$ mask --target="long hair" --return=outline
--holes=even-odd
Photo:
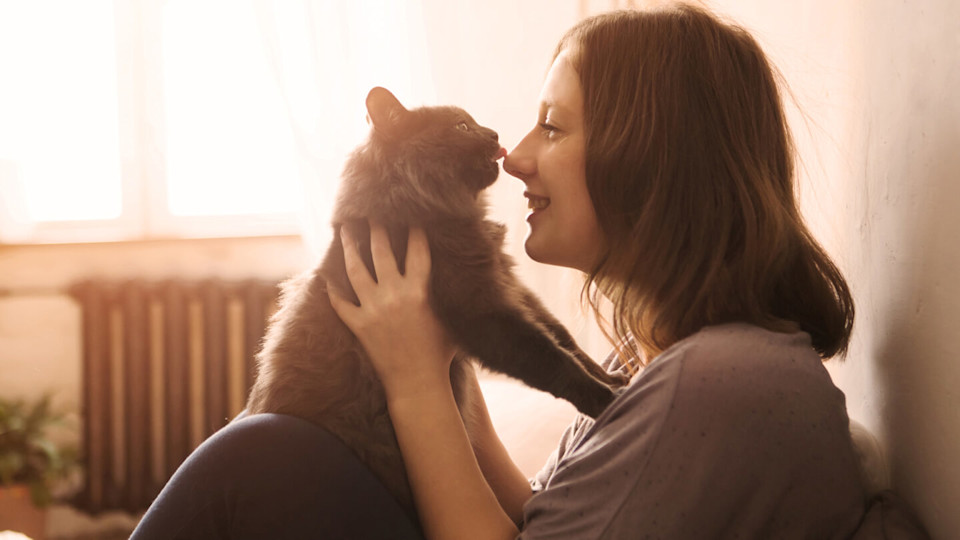
[[[613,302],[612,337],[623,344],[632,335],[634,357],[650,357],[708,325],[742,321],[780,332],[799,328],[811,335],[813,346],[824,359],[846,351],[854,319],[854,304],[844,277],[803,223],[795,192],[794,146],[788,129],[774,71],[758,44],[744,29],[723,22],[699,8],[682,5],[663,10],[613,12],[582,20],[561,39],[555,54],[569,49],[583,89],[587,186],[606,241],[605,252],[585,280],[584,297],[597,313],[603,296]]]

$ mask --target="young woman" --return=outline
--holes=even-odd
[[[562,38],[542,89],[537,124],[505,159],[504,170],[524,182],[531,212],[525,250],[535,261],[582,270],[594,308],[603,296],[613,304],[613,334],[622,345],[606,366],[634,375],[630,384],[595,422],[581,416],[571,427],[543,471],[529,483],[512,463],[489,424],[469,437],[457,412],[447,372],[455,351],[425,301],[430,255],[422,231],[412,231],[405,276],[396,270],[383,229],[374,226],[371,233],[378,281],[372,279],[352,248],[345,249],[351,279],[362,305],[334,298],[334,308],[360,339],[379,373],[428,539],[585,538],[850,538],[862,526],[867,506],[850,435],[843,393],[833,385],[821,362],[846,350],[854,318],[853,302],[843,277],[804,225],[795,198],[794,155],[773,70],[751,35],[696,8],[677,7],[658,11],[613,13],[582,21]]]
[[[874,538],[900,531],[907,537],[920,537],[903,515],[866,502],[851,441],[843,394],[833,385],[821,362],[846,350],[853,321],[853,303],[842,276],[803,224],[794,195],[793,153],[774,74],[759,46],[746,32],[697,8],[679,7],[656,11],[611,13],[583,21],[564,35],[542,88],[537,124],[505,159],[504,169],[524,182],[531,210],[525,250],[535,261],[582,270],[592,306],[607,298],[613,306],[613,336],[620,345],[605,366],[633,376],[631,382],[597,419],[577,418],[540,474],[530,481],[517,469],[497,437],[481,399],[469,434],[456,408],[447,374],[455,349],[426,302],[430,260],[423,231],[411,230],[405,275],[398,273],[382,228],[372,224],[372,247],[378,280],[374,281],[350,247],[344,253],[361,306],[333,297],[334,308],[362,342],[382,380],[426,536],[433,539],[762,538]],[[256,415],[230,424],[201,445],[178,470],[142,520],[133,538],[416,538],[420,537],[386,491],[334,437],[305,421],[280,415]]]

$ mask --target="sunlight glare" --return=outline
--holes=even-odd
[[[278,87],[268,67],[252,8],[247,2],[175,0],[164,3],[163,58],[167,156],[168,202],[170,212],[175,216],[245,214],[296,211],[301,198],[295,142]]]
[[[0,69],[4,82],[0,87],[0,156],[4,204],[14,206],[32,221],[55,221],[117,218],[121,212],[121,191],[117,99],[116,59],[113,7],[112,0],[76,2],[66,0],[35,2],[0,2]]]

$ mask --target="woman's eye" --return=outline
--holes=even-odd
[[[457,129],[461,131],[469,131],[469,127],[466,122],[459,122],[456,126]]]
[[[543,131],[549,133],[547,134],[552,134],[557,131],[557,128],[554,126],[545,122],[541,122],[540,121],[539,126]]]

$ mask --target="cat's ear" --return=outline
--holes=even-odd
[[[369,121],[377,131],[390,135],[394,134],[399,126],[404,122],[409,112],[391,92],[381,87],[375,87],[369,93],[366,99],[366,105]]]

